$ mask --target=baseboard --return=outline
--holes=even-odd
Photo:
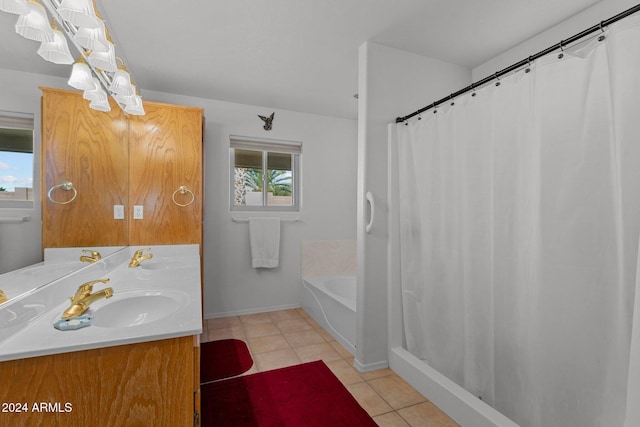
[[[389,362],[390,361],[386,360],[365,364],[360,363],[357,359],[354,362],[354,367],[360,372],[368,372],[386,368],[390,367],[389,366]]]
[[[254,314],[268,312],[284,310],[301,308],[300,304],[291,304],[289,305],[275,306],[241,310],[230,311],[226,312],[210,313],[204,313],[204,319],[211,319],[234,316]]]

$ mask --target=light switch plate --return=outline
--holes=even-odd
[[[143,219],[143,206],[141,205],[134,205],[133,214],[133,219]]]
[[[124,209],[124,205],[115,205],[113,206],[114,212],[114,219],[119,219],[117,220],[124,219],[125,215]]]

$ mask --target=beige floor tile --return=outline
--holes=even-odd
[[[308,330],[302,331],[288,332],[283,334],[289,343],[294,348],[313,344],[317,344],[326,342],[321,335],[314,330]]]
[[[313,344],[308,346],[296,347],[294,349],[301,361],[304,363],[317,360],[322,360],[326,362],[343,359],[341,357],[328,343],[324,342],[325,343]]]
[[[398,411],[399,415],[408,422],[411,427],[461,427],[451,419],[442,411],[430,402],[427,401],[419,404],[407,407]]]
[[[301,317],[305,318],[309,318],[310,316],[303,308],[299,308],[295,310],[300,314]]]
[[[391,369],[387,368],[383,368],[385,369],[380,369],[378,370],[361,373],[364,379],[366,380],[370,380],[390,375],[394,373]]]
[[[332,335],[328,333],[325,329],[319,328],[320,329],[315,329],[323,338],[323,339],[328,342],[332,341],[336,341],[335,340]]]
[[[381,427],[409,427],[410,425],[406,423],[404,419],[399,415],[395,412],[392,412],[374,417],[373,416],[374,421]]]
[[[233,327],[218,329],[210,329],[208,332],[208,341],[212,341],[226,339],[239,339],[243,340],[246,338],[244,333],[244,329],[240,326]]]
[[[291,349],[289,344],[282,334],[274,335],[248,338],[248,345],[250,349],[252,354],[257,354],[270,352],[278,350]]]
[[[278,321],[276,324],[282,332],[290,332],[306,330],[310,330],[312,329],[311,325],[302,318],[296,319],[290,319]]]
[[[366,382],[361,382],[345,386],[347,389],[370,416],[374,416],[384,414],[392,411],[393,410]]]
[[[329,344],[344,358],[348,358],[352,357],[352,355],[346,348],[336,341],[330,341]]]
[[[267,353],[257,354],[255,356],[255,360],[259,372],[300,364],[300,360],[294,351],[290,349],[285,349],[283,350],[279,350]]]
[[[323,329],[323,327],[311,317],[309,317],[305,319],[314,329]]]
[[[272,319],[276,323],[283,320],[299,319],[302,317],[298,310],[299,309],[290,309],[288,310],[283,310],[271,312],[269,313]]]
[[[273,323],[270,313],[266,312],[267,313],[260,313],[238,316],[243,325],[250,325],[268,323]]]
[[[207,319],[205,322],[208,329],[217,329],[233,327],[242,325],[238,316],[231,316],[229,317],[217,318],[211,319]]]
[[[338,379],[345,385],[353,384],[358,382],[362,382],[363,380],[359,373],[347,362],[343,359],[327,362],[326,363],[327,365]]]
[[[271,322],[267,323],[245,324],[244,327],[244,331],[247,338],[264,337],[262,336],[278,335],[281,333],[280,330],[275,323]]]
[[[368,381],[369,385],[375,390],[396,410],[420,403],[426,401],[425,397],[420,394],[417,390],[396,374],[394,374]]]

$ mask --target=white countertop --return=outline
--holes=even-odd
[[[151,246],[154,257],[135,268],[127,268],[131,254],[140,247],[127,248],[112,255],[95,264],[95,269],[88,268],[54,281],[34,292],[0,307],[0,361],[10,360],[165,339],[200,334],[202,329],[200,261],[198,245]],[[110,286],[114,292],[113,298],[99,300],[91,304],[89,314],[94,315],[102,308],[131,296],[143,298],[157,294],[176,296],[179,302],[164,309],[161,318],[129,326],[105,327],[103,322],[96,322],[98,315],[94,316],[94,325],[77,330],[59,331],[52,326],[70,304],[68,298],[86,281],[109,278],[109,284],[98,283],[94,285],[94,292]]]

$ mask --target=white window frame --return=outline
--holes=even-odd
[[[301,206],[301,172],[302,142],[287,141],[256,138],[231,135],[229,148],[230,168],[230,195],[229,200],[230,211],[235,212],[300,212]],[[258,151],[262,151],[262,165],[263,171],[267,171],[267,153],[286,153],[292,155],[292,206],[267,206],[267,185],[263,182],[263,201],[262,206],[257,206],[235,205],[235,149]],[[267,179],[267,174],[263,172],[263,179]]]
[[[0,111],[0,128],[11,129],[26,129],[32,131],[32,158],[33,160],[32,175],[33,182],[31,190],[31,196],[35,198],[35,178],[36,174],[35,163],[35,139],[34,118],[33,114],[23,113],[4,111]],[[33,208],[35,200],[33,199],[25,200],[27,199],[5,200],[0,199],[0,208]]]

